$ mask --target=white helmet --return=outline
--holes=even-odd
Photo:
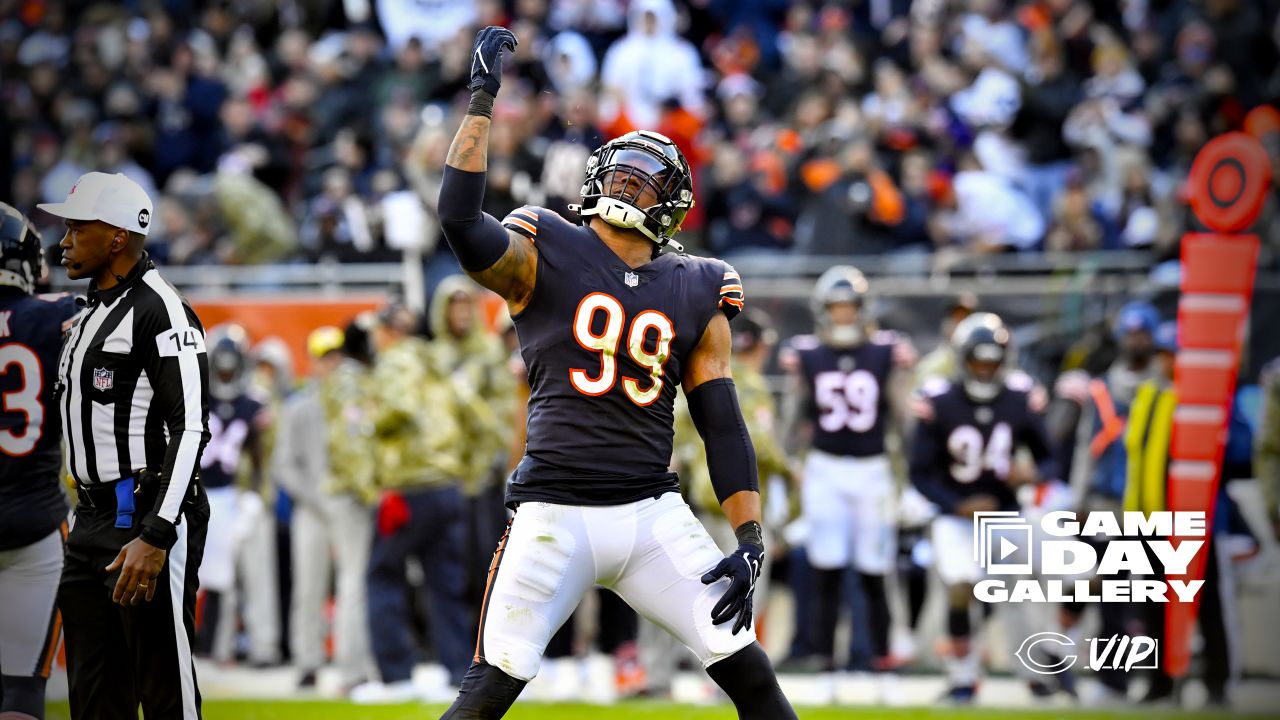
[[[850,265],[838,265],[830,268],[821,275],[816,284],[811,299],[811,310],[814,316],[818,335],[824,342],[837,347],[851,347],[860,344],[867,335],[863,310],[869,290],[869,284],[864,275],[856,268]],[[837,303],[853,303],[858,309],[858,316],[852,324],[836,324],[832,321],[827,307]]]
[[[988,312],[978,312],[970,315],[958,324],[952,336],[952,344],[958,360],[958,374],[965,391],[971,399],[981,402],[989,402],[997,396],[1004,383],[1009,353],[1010,333],[999,316]],[[998,363],[996,370],[989,378],[978,378],[969,367],[969,362],[974,360]]]

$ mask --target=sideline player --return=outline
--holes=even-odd
[[[63,331],[80,308],[72,296],[32,295],[43,269],[41,237],[22,214],[8,204],[0,203],[0,395],[5,399],[0,409],[0,718],[44,718],[45,685],[60,636],[61,619],[54,606],[62,570],[68,506],[58,481],[62,463],[58,407],[53,398]]]
[[[978,679],[979,656],[972,647],[970,619],[974,585],[983,573],[973,555],[973,515],[978,512],[1019,509],[1015,487],[1055,477],[1055,467],[1042,415],[1044,402],[1028,375],[1007,371],[1010,334],[998,316],[986,312],[973,314],[960,323],[953,336],[959,367],[954,381],[937,378],[927,381],[913,406],[919,419],[910,457],[910,475],[913,485],[940,510],[932,524],[932,537],[936,567],[948,593],[948,633],[952,649],[947,659],[948,699],[962,704],[973,701]],[[1013,461],[1020,446],[1029,450],[1037,464],[1034,470]]]
[[[850,265],[831,267],[819,278],[810,301],[817,334],[793,338],[782,358],[796,391],[790,396],[803,405],[788,412],[790,424],[811,429],[801,491],[802,517],[809,527],[806,555],[814,569],[815,591],[811,627],[797,630],[809,632],[821,670],[834,670],[834,644],[846,568],[854,567],[868,603],[873,670],[892,670],[889,645],[891,621],[885,576],[896,566],[897,492],[886,448],[886,437],[892,425],[903,421],[915,352],[906,341],[889,332],[870,332],[866,298],[870,287],[862,273]]]
[[[204,593],[202,624],[197,639],[197,652],[210,655],[219,662],[231,662],[235,656],[237,617],[243,615],[250,639],[250,661],[262,665],[270,658],[274,638],[264,637],[263,618],[251,611],[254,589],[247,586],[247,578],[242,578],[244,608],[236,596],[238,560],[242,553],[264,553],[268,548],[248,546],[247,540],[264,510],[259,493],[263,472],[262,431],[270,420],[265,404],[249,386],[250,360],[248,331],[237,324],[226,324],[211,328],[207,335],[210,399],[209,427],[210,439],[201,458],[201,479],[211,508],[210,529],[200,572],[200,583]],[[238,487],[247,459],[250,490]]]
[[[458,698],[443,718],[501,718],[539,668],[545,645],[588,589],[597,584],[613,590],[639,612],[672,632],[693,651],[745,719],[796,718],[752,629],[752,595],[763,555],[756,463],[729,370],[731,340],[728,321],[744,304],[740,277],[724,262],[687,256],[672,239],[693,202],[689,167],[679,149],[666,137],[647,131],[631,132],[604,145],[589,157],[579,212],[586,224],[577,227],[546,208],[517,208],[501,223],[482,212],[490,119],[501,76],[502,51],[515,49],[516,39],[506,28],[488,27],[478,33],[473,50],[471,102],[448,154],[439,205],[442,229],[461,264],[474,279],[504,297],[515,323],[531,383],[525,456],[514,473],[506,501],[517,510],[491,564],[475,657]],[[677,384],[683,384],[695,422],[708,447],[708,463],[718,496],[741,544],[726,558],[680,496],[677,476],[669,471],[673,437],[673,405]]]

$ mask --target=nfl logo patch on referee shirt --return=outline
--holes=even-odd
[[[103,391],[110,390],[113,386],[113,370],[101,368],[94,368],[93,385],[96,390]]]

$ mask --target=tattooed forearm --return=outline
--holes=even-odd
[[[537,254],[530,241],[522,235],[508,231],[509,243],[507,250],[495,264],[482,271],[467,273],[483,286],[496,292],[508,302],[509,309],[512,314],[517,314],[528,304],[535,286]]]
[[[487,152],[488,138],[491,121],[486,116],[466,115],[463,119],[448,152],[446,163],[454,168],[471,172],[484,172],[487,168]]]

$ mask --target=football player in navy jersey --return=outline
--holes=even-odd
[[[547,208],[521,207],[500,221],[482,212],[490,118],[500,84],[503,49],[514,50],[517,38],[503,27],[486,27],[477,35],[472,54],[471,102],[447,157],[438,208],[444,234],[468,275],[505,298],[516,328],[530,386],[525,454],[512,476],[506,502],[516,512],[491,562],[474,661],[446,718],[500,718],[538,671],[546,643],[592,585],[605,586],[686,644],[733,702],[741,718],[796,718],[753,631],[752,596],[763,553],[756,463],[729,370],[731,341],[728,321],[744,306],[739,275],[724,262],[685,255],[673,238],[694,201],[689,167],[678,147],[663,135],[642,130],[613,139],[589,156],[576,225]],[[673,401],[681,385],[707,450],[710,475],[740,545],[726,558],[680,496],[677,476],[669,470],[673,439]]]
[[[820,670],[834,668],[834,641],[846,568],[854,567],[868,602],[873,669],[888,670],[893,666],[889,650],[891,620],[885,578],[896,562],[896,490],[886,449],[886,434],[904,419],[914,351],[906,340],[888,332],[871,332],[866,303],[869,286],[863,274],[852,266],[834,266],[818,279],[811,302],[817,334],[793,338],[782,354],[782,364],[792,376],[795,402],[788,413],[793,430],[802,428],[808,444],[801,495],[803,516],[808,526],[806,554],[815,571],[811,627],[798,629],[808,631]]]
[[[947,698],[960,703],[972,701],[978,678],[978,657],[970,641],[973,586],[984,574],[973,553],[973,516],[978,512],[1019,509],[1017,487],[1055,478],[1056,468],[1042,414],[1048,400],[1027,374],[1008,371],[1010,333],[998,316],[990,313],[974,313],[958,325],[952,337],[960,367],[954,380],[937,378],[927,381],[913,405],[918,421],[910,456],[911,483],[940,510],[931,527],[936,568],[948,591],[948,632],[951,644],[947,665],[950,687]],[[1027,448],[1036,464],[1033,469],[1014,461],[1018,448]]]
[[[262,511],[262,500],[236,486],[247,459],[253,488],[260,487],[262,468],[261,430],[267,421],[266,403],[255,398],[248,384],[250,359],[248,333],[239,325],[225,324],[210,329],[207,338],[210,380],[209,442],[201,456],[201,480],[210,504],[210,531],[207,537],[204,560],[199,571],[201,588],[205,592],[203,619],[197,638],[198,653],[211,653],[217,660],[230,661],[232,629],[235,625],[234,603],[224,603],[235,588],[240,552],[265,552],[262,548],[241,548],[255,516]],[[246,607],[245,617],[251,641],[251,660],[264,663],[270,659],[271,641],[263,639],[262,622]],[[254,589],[246,588],[245,599],[251,603]]]
[[[65,330],[80,308],[71,295],[34,295],[34,290],[44,268],[40,236],[24,215],[12,207],[0,202],[0,397],[4,398],[0,408],[0,718],[44,718],[45,685],[60,638],[60,623],[54,604],[62,572],[68,505],[58,479],[62,466],[59,408],[55,401],[57,364]]]

